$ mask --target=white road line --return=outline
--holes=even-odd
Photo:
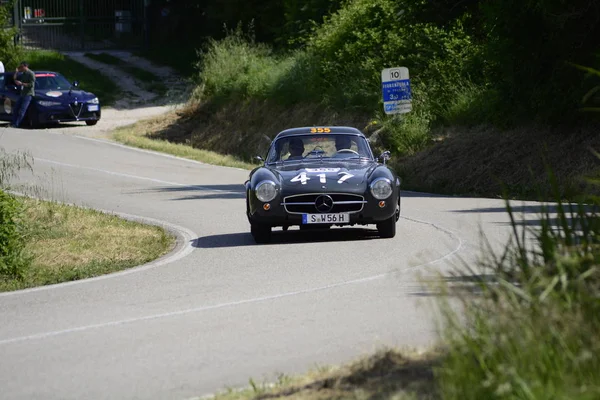
[[[249,299],[193,308],[177,311],[146,316],[103,323],[83,326],[13,338],[0,340],[0,345],[4,345],[22,342],[32,340],[39,340],[61,335],[66,334],[122,325],[132,323],[166,318],[212,310],[280,299],[295,296],[323,291],[350,285],[365,283],[383,278],[396,273],[405,273],[412,270],[432,265],[449,259],[463,249],[464,245],[462,238],[450,230],[442,227],[433,223],[411,218],[403,217],[401,218],[414,222],[431,226],[449,235],[458,242],[457,246],[454,250],[440,258],[415,266],[399,270],[394,270],[372,276],[351,280],[336,283],[319,287],[296,291]]]
[[[185,187],[190,187],[204,189],[208,191],[228,193],[239,193],[234,191],[219,189],[215,189],[201,185],[185,184],[140,176],[134,175],[115,172],[97,168],[87,167],[71,164],[40,158],[35,158],[36,163],[38,161],[70,168],[81,169],[102,173],[125,178],[141,180],[172,186]],[[240,189],[244,187],[240,184]]]
[[[74,138],[96,142],[105,144],[126,149],[142,153],[163,157],[196,164],[201,165],[207,167],[232,169],[236,170],[250,172],[247,170],[242,168],[225,166],[219,166],[198,161],[181,157],[150,150],[142,149],[131,146],[126,145],[116,142],[109,140],[103,139],[93,138],[77,135],[73,135]]]
[[[186,158],[151,150],[143,149],[119,143],[112,140],[95,138],[73,134],[71,135],[67,135],[74,138],[106,144],[111,146],[118,147],[129,150],[152,155],[168,158],[195,164],[211,168],[220,168],[233,169],[235,170],[248,172],[250,171],[242,168],[225,166],[220,166]],[[61,132],[47,132],[48,134],[59,135],[66,135]]]

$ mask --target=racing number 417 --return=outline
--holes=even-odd
[[[304,170],[289,181],[293,183],[299,182],[303,185],[306,185],[311,178],[307,176],[307,174]],[[342,172],[338,174],[338,178],[337,184],[341,184],[354,176],[354,175],[346,172]],[[320,180],[320,183],[325,184],[327,180],[327,175],[324,173],[320,173],[315,176],[318,176]]]

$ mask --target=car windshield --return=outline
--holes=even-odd
[[[349,134],[326,134],[322,135],[316,134],[285,137],[278,139],[272,147],[267,158],[267,163],[319,160],[331,160],[335,161],[348,160],[372,159],[372,153],[368,144],[365,138],[361,136]]]
[[[36,79],[35,86],[36,90],[69,90],[72,85],[66,78],[61,75],[52,73],[45,73],[41,74],[36,74]]]

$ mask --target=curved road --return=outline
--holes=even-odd
[[[249,172],[236,169],[216,167],[50,130],[33,131],[4,128],[0,132],[0,145],[11,151],[27,149],[35,158],[35,174],[23,173],[19,182],[33,185],[56,200],[162,221],[179,232],[180,244],[175,254],[160,262],[107,277],[0,295],[0,396],[4,399],[181,399],[207,394],[226,387],[246,385],[250,376],[256,380],[273,379],[276,373],[300,373],[318,364],[344,363],[384,345],[425,347],[436,342],[434,311],[429,300],[437,298],[420,283],[419,276],[431,276],[447,271],[460,260],[471,261],[479,254],[480,226],[493,243],[507,239],[507,220],[501,200],[445,197],[403,192],[402,217],[395,239],[378,240],[373,229],[336,229],[326,234],[308,235],[295,231],[275,234],[273,245],[254,246],[244,212],[243,183]]]

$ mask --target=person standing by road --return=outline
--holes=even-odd
[[[15,72],[14,77],[15,85],[21,88],[21,93],[14,110],[13,121],[12,127],[19,127],[26,114],[28,108],[35,94],[35,73],[29,69],[29,66],[27,62],[21,62]]]

